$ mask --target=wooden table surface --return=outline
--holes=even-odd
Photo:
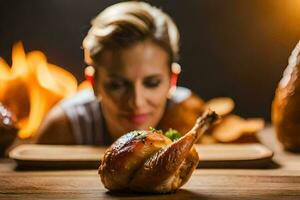
[[[273,136],[273,129],[267,128],[260,134],[262,142],[275,151],[274,160],[276,164],[273,169],[196,169],[188,183],[175,193],[163,195],[149,195],[128,193],[126,194],[114,194],[107,191],[102,184],[96,170],[67,170],[45,171],[15,171],[15,164],[12,160],[6,159],[0,160],[0,199],[158,199],[256,199],[300,199],[300,154],[295,154],[282,151],[278,143]]]

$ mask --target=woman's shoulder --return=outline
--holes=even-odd
[[[92,90],[86,89],[76,93],[72,96],[63,100],[55,105],[49,112],[44,119],[38,131],[37,138],[37,143],[58,144],[75,144],[80,143],[81,134],[83,126],[80,125],[83,123],[90,124],[93,119],[90,118],[95,115],[90,113],[93,108],[98,105],[95,97]]]
[[[171,97],[169,103],[169,109],[180,108],[185,108],[190,109],[196,112],[202,110],[205,103],[203,99],[199,96],[193,92],[189,89],[184,87],[177,87],[175,91]]]
[[[191,96],[192,95],[192,91],[189,89],[185,87],[177,86],[175,90],[172,95],[171,94],[170,101],[173,103],[179,103],[185,100]]]
[[[170,128],[175,129],[182,133],[185,133],[191,129],[196,120],[203,112],[205,103],[203,99],[191,91],[190,89],[182,87],[177,87],[176,90],[170,99],[170,101],[166,112],[162,119],[159,127],[165,131]]]
[[[96,98],[93,91],[90,89],[84,89],[79,91],[72,96],[61,101],[59,104],[63,109],[66,109],[72,107],[78,106],[82,106],[96,101]]]
[[[36,137],[36,142],[42,144],[75,144],[75,140],[72,133],[71,125],[64,111],[59,105],[53,107],[45,117],[42,122],[37,132]]]

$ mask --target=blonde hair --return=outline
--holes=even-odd
[[[150,39],[164,49],[169,54],[170,64],[178,59],[179,33],[177,27],[170,17],[159,9],[144,2],[136,2],[133,1],[129,2],[124,2],[113,5],[107,8],[94,18],[91,23],[92,25],[87,35],[83,41],[84,54],[86,63],[94,66],[100,63],[101,52],[107,49],[113,50],[121,48],[126,48],[138,42],[148,39]]]

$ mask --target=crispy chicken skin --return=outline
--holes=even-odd
[[[99,168],[99,172],[102,182],[106,188],[112,191],[130,190],[138,192],[163,193],[173,192],[187,182],[199,161],[198,155],[193,145],[206,130],[217,120],[218,116],[213,112],[207,112],[202,117],[198,118],[192,130],[178,140],[173,142],[161,133],[157,131],[133,131],[128,133],[121,137],[106,150],[101,164]]]

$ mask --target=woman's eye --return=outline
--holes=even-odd
[[[153,79],[148,79],[144,81],[144,86],[148,88],[154,88],[159,86],[161,82],[161,80],[156,78],[151,78]]]

